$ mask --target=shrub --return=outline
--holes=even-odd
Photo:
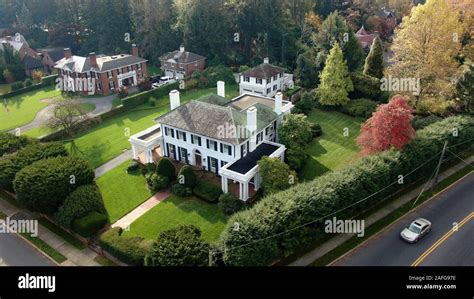
[[[170,159],[166,157],[162,157],[159,161],[157,167],[156,166],[156,171],[157,173],[170,179],[174,178],[176,174],[176,170],[174,165]]]
[[[471,147],[473,143],[465,142],[474,138],[474,118],[465,116],[455,116],[435,123],[417,132],[417,136],[400,152],[392,150],[366,157],[348,167],[321,176],[312,181],[298,184],[298,186],[264,197],[251,208],[233,215],[230,219],[219,240],[220,250],[224,252],[223,260],[226,265],[267,265],[296,251],[324,237],[324,217],[338,211],[338,219],[349,219],[355,217],[365,210],[379,203],[400,190],[400,185],[392,183],[397,181],[400,174],[405,174],[404,183],[407,184],[431,176],[436,165],[445,140],[449,142],[451,151],[458,152]],[[457,128],[459,134],[456,138],[452,133],[453,128]],[[239,231],[234,230],[234,222],[240,223]],[[286,234],[287,228],[295,228]],[[342,210],[352,204],[351,208]],[[312,225],[302,225],[309,222]]]
[[[138,88],[140,92],[147,91],[151,89],[152,87],[152,82],[147,78],[143,78],[138,81]]]
[[[14,188],[17,194],[17,200],[24,206],[32,211],[50,214],[54,214],[69,194],[80,186],[90,184],[94,181],[94,171],[86,161],[77,157],[57,157],[38,161],[22,169],[16,174],[14,182]]]
[[[125,86],[121,86],[118,91],[118,97],[121,99],[123,99],[128,96],[128,88]]]
[[[314,102],[315,97],[315,93],[313,92],[305,92],[299,101],[295,103],[295,107],[293,109],[292,113],[298,114],[302,113],[307,115],[307,114],[311,112],[311,111],[315,105],[315,100]]]
[[[300,171],[303,167],[308,157],[308,156],[302,147],[298,146],[294,146],[287,149],[285,158],[290,168],[296,171]]]
[[[454,108],[455,102],[452,100],[447,100],[441,97],[423,97],[418,103],[416,107],[417,114],[426,115],[434,114],[438,116],[445,116],[449,114]]]
[[[140,164],[136,161],[131,161],[133,162],[130,162],[127,168],[127,173],[130,173],[136,171],[140,168]]]
[[[341,107],[341,112],[356,117],[366,118],[366,119],[371,117],[373,112],[375,112],[375,111],[377,107],[377,103],[373,101],[366,99],[358,99],[356,100],[352,100],[350,101],[346,104]]]
[[[45,86],[54,86],[58,75],[56,74],[52,74],[54,75],[44,76],[41,79],[41,83]]]
[[[68,196],[58,210],[54,217],[56,222],[63,227],[67,229],[71,228],[71,224],[76,220],[83,217],[92,212],[96,212],[105,214],[106,212],[101,194],[99,188],[95,185],[83,185],[79,187]]]
[[[122,236],[123,228],[117,227],[109,230],[102,234],[99,239],[99,244],[101,248],[105,250],[123,262],[133,266],[143,266],[145,256],[151,248],[153,241],[151,240],[147,240],[141,237],[128,237]]]
[[[35,141],[24,136],[18,136],[5,132],[0,132],[0,157],[6,154],[15,152],[29,144],[35,142]]]
[[[281,125],[278,129],[278,135],[281,143],[289,147],[296,145],[304,146],[312,140],[311,123],[307,121],[307,117],[303,114],[288,114],[285,118]]]
[[[187,187],[193,188],[196,184],[197,180],[197,177],[190,165],[184,165],[180,170],[178,174],[178,183],[183,185]]]
[[[354,87],[353,91],[348,94],[351,99],[357,99],[364,98],[373,100],[379,102],[387,102],[389,98],[390,94],[389,92],[381,90],[381,83],[379,79],[366,75],[358,73],[351,73],[351,79]]]
[[[322,129],[320,125],[321,124],[315,123],[311,123],[311,127],[312,137],[314,138],[318,137],[322,135]]]
[[[108,221],[107,215],[99,213],[95,211],[93,211],[81,218],[79,218],[73,221],[72,226],[73,231],[86,238],[90,237],[96,233],[106,225]]]
[[[244,204],[241,200],[230,193],[224,193],[226,194],[221,194],[219,197],[218,205],[220,210],[225,214],[230,215],[235,213],[243,209],[244,208]]]
[[[40,70],[34,70],[32,73],[32,77],[33,81],[37,83],[41,82],[42,77],[43,79],[44,73],[44,72]]]
[[[209,244],[201,238],[201,231],[195,225],[180,225],[176,227],[162,232],[152,246],[151,249],[145,258],[145,266],[207,266],[209,262]]]
[[[154,172],[156,172],[157,168],[157,165],[154,163],[146,163],[145,166],[146,170],[147,168],[147,173]]]
[[[151,97],[148,101],[149,105],[153,107],[157,105],[157,100],[153,97]]]
[[[177,196],[180,197],[188,197],[192,195],[192,188],[186,186],[181,184],[174,184],[172,187],[172,193]]]
[[[0,160],[0,188],[13,192],[13,181],[17,172],[21,170],[22,168],[42,159],[69,155],[63,144],[57,143],[46,143],[48,144],[33,143],[19,150],[17,154]]]
[[[266,194],[274,193],[278,191],[284,190],[290,187],[297,182],[297,176],[295,171],[291,170],[289,166],[277,158],[270,158],[265,156],[257,162],[260,169],[260,173],[262,180],[261,185],[264,192]]]
[[[145,179],[147,183],[149,189],[154,192],[157,192],[168,187],[169,183],[169,179],[165,176],[154,173],[148,173],[145,175]]]
[[[220,187],[217,186],[209,182],[205,181],[198,181],[194,189],[193,190],[194,194],[200,198],[209,202],[216,202],[221,194],[223,193]]]
[[[25,87],[25,86],[23,82],[16,82],[11,85],[11,90],[14,91],[18,90]]]
[[[425,127],[434,123],[442,119],[442,118],[439,117],[434,115],[430,115],[425,117],[421,116],[415,116],[412,121],[412,125],[415,130],[419,130],[425,128]]]
[[[30,79],[26,79],[24,82],[24,86],[27,87],[31,86],[33,85],[33,81]]]

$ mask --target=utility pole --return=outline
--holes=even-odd
[[[438,163],[437,167],[432,183],[430,190],[432,193],[433,191],[435,186],[438,182],[439,169],[440,169],[443,158],[447,147],[448,141],[445,141],[441,155]]]

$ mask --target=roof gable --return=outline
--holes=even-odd
[[[282,68],[271,64],[265,63],[263,63],[249,70],[242,73],[243,76],[253,77],[255,78],[264,79],[268,79],[280,73],[284,73],[285,69]]]

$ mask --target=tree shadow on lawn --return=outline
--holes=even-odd
[[[195,212],[196,213],[210,223],[213,224],[224,221],[227,221],[228,217],[223,214],[218,208],[216,204],[206,202],[194,196],[190,197],[183,198],[175,196],[175,199],[179,199],[179,203],[174,200],[170,203],[173,204],[175,208],[179,209],[186,213],[191,213]],[[196,209],[196,205],[202,208]]]
[[[110,145],[108,142],[98,143],[86,148],[82,149],[77,146],[74,140],[70,142],[70,150],[71,154],[77,156],[81,157],[90,162],[92,166],[96,167],[101,166],[98,164],[103,164],[102,158],[104,153],[110,149]]]
[[[300,177],[301,181],[309,181],[313,180],[317,177],[322,175],[332,170],[322,164],[314,158],[313,157],[309,157],[304,167],[300,173],[299,177]]]

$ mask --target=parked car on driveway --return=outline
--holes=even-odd
[[[406,228],[400,233],[401,238],[410,243],[415,243],[424,236],[431,231],[431,226],[432,226],[431,222],[423,218],[419,218],[414,221]]]

